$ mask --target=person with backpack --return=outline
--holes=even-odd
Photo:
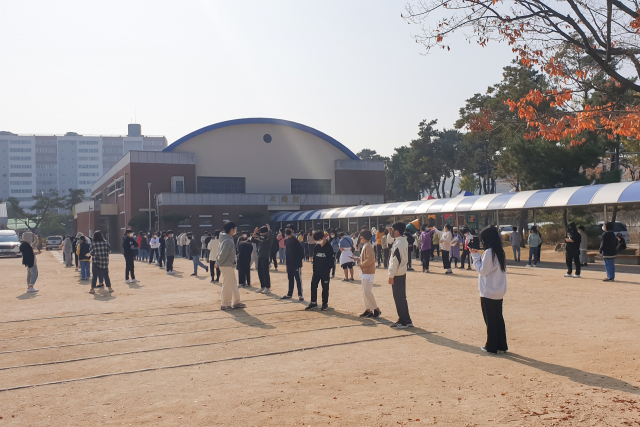
[[[90,246],[85,236],[81,234],[78,240],[77,251],[76,253],[79,259],[81,276],[81,280],[90,280]]]
[[[617,255],[617,240],[613,230],[614,230],[614,222],[608,222],[602,226],[603,232],[599,252],[603,257],[607,278],[602,280],[606,282],[615,281],[615,259]]]
[[[313,237],[315,241],[313,259],[313,273],[311,281],[311,302],[304,310],[313,310],[318,306],[317,301],[317,294],[318,284],[321,283],[322,289],[322,303],[321,310],[324,311],[328,310],[328,305],[330,278],[331,269],[333,265],[334,252],[332,246],[328,243],[323,231],[316,231]]]
[[[340,247],[340,264],[343,269],[345,278],[341,280],[346,282],[354,280],[354,273],[353,268],[355,264],[353,257],[354,247],[352,238],[348,236],[343,232],[339,233],[340,239],[339,245]],[[350,278],[348,277],[350,272]]]
[[[288,278],[288,293],[281,299],[291,299],[292,297],[294,286],[294,281],[296,282],[298,291],[298,297],[299,301],[304,301],[303,294],[301,274],[301,270],[303,263],[304,251],[299,241],[293,237],[293,232],[290,228],[285,231],[286,238],[285,241],[285,250],[286,252],[284,256]]]

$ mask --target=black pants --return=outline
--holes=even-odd
[[[572,274],[572,263],[575,263],[576,267],[575,272],[576,275],[580,275],[581,271],[581,266],[579,256],[579,249],[578,251],[570,252],[571,251],[566,251],[566,262],[568,270],[568,274]]]
[[[430,261],[433,253],[433,249],[425,249],[421,251],[421,258],[423,269],[423,271],[429,270]]]
[[[75,267],[78,268],[79,264],[79,256],[74,252],[75,263]]]
[[[277,259],[278,250],[274,251],[271,251],[270,254],[270,261],[273,262],[274,266],[274,267],[277,271],[278,266]]]
[[[321,281],[322,287],[322,305],[328,305],[329,292],[330,278],[328,274],[326,276],[322,276],[314,273],[311,280],[311,302],[316,304],[317,300],[317,293],[318,285]]]
[[[269,258],[258,258],[258,262],[257,267],[259,280],[260,282],[261,288],[269,288],[271,287],[269,267]]]
[[[165,258],[165,248],[161,246],[160,249],[160,254],[158,259],[159,263],[160,268],[161,267],[163,266],[163,262]]]
[[[167,271],[173,271],[173,266],[174,256],[167,256],[166,259],[166,267]]]
[[[92,274],[93,274],[91,286],[92,290],[96,287],[96,283],[99,275],[102,279],[103,279],[105,283],[107,288],[111,288],[111,284],[110,279],[108,273],[108,267],[104,268],[97,267],[94,262],[93,264],[92,262]]]
[[[502,311],[503,305],[503,300],[494,300],[482,297],[481,298],[481,307],[487,330],[487,340],[485,346],[488,352],[497,353],[498,350],[504,351],[508,350],[505,324]]]
[[[303,297],[302,282],[300,272],[302,270],[287,266],[288,284],[289,284],[288,291],[288,295],[291,296],[293,295],[294,285],[294,279],[296,283],[298,291],[298,296]]]
[[[250,266],[246,266],[248,267],[238,267],[238,281],[240,285],[243,285],[250,286],[250,270],[251,272]],[[219,279],[220,274],[220,270],[218,269],[217,268],[217,273]],[[212,277],[213,279],[213,275],[212,273]]]
[[[403,325],[407,325],[411,323],[411,319],[409,313],[408,305],[406,297],[406,274],[404,275],[394,277],[394,283],[392,286],[392,291],[400,323]]]
[[[159,259],[159,253],[158,248],[151,248],[150,251],[149,264],[153,263],[154,257],[155,254],[155,259]]]
[[[451,268],[451,264],[449,256],[449,251],[442,250],[441,253],[442,253],[443,267],[447,270]]]
[[[471,268],[470,255],[470,251],[467,249],[462,251],[461,260],[461,264],[460,268],[464,268],[465,260],[466,260],[468,264],[468,268]]]
[[[334,253],[334,257],[332,270],[331,274],[333,278],[335,275],[336,265],[339,264],[340,252],[339,250],[338,252]]]
[[[304,259],[305,261],[309,261],[309,247],[307,242],[302,242],[302,245],[304,253]],[[314,254],[310,255],[313,256],[313,255]]]
[[[377,263],[378,267],[383,261],[383,252],[381,244],[377,244],[376,247]]]
[[[219,281],[219,280],[221,273],[220,269],[215,266],[216,262],[214,261],[210,261],[209,264],[209,270],[211,277],[212,281]],[[245,282],[239,281],[239,283],[243,283]],[[215,274],[214,272],[215,269]]]
[[[125,265],[126,263],[125,270],[125,279],[129,281],[129,275],[131,275],[131,279],[135,279],[134,266],[134,261],[133,256],[125,256]]]
[[[412,267],[412,260],[413,246],[409,246],[408,249],[408,255],[407,266],[410,270]]]
[[[389,260],[390,249],[389,248],[385,248],[383,249],[384,263],[384,268],[386,269],[388,268]]]
[[[182,254],[183,252],[183,258],[188,258],[187,255],[187,250],[188,246],[187,245],[183,245],[182,247],[183,249]]]

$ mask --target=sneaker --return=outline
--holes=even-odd
[[[109,293],[114,292],[113,288],[112,287],[108,287],[108,291]]]
[[[408,327],[413,327],[414,326],[411,322],[406,325]]]
[[[255,291],[257,293],[261,293],[267,288],[260,288]]]
[[[398,322],[396,322],[389,326],[392,328],[399,329],[407,328],[409,326],[401,324],[398,320]]]
[[[205,270],[208,274],[209,270],[209,267],[207,266],[205,266]]]
[[[290,299],[293,297],[290,295],[284,295],[286,296],[282,296],[281,299]]]
[[[271,292],[270,288],[264,288],[263,292],[261,293],[266,294],[270,294]]]
[[[488,351],[485,346],[483,346],[480,348],[482,352],[488,352]]]
[[[526,267],[532,267],[532,265],[531,264],[527,264],[527,265],[524,266]]]
[[[581,278],[581,276],[579,274],[575,274],[571,277],[576,278]]]
[[[93,288],[88,291],[90,294],[95,294],[95,290]]]
[[[535,268],[538,266],[535,264],[533,265],[531,266]]]
[[[131,280],[128,279],[124,282],[127,284],[133,283],[131,281]]]
[[[194,273],[189,276],[198,276],[196,275],[198,274]]]
[[[138,280],[134,278],[134,279],[131,280],[132,283],[137,283],[140,281]]]
[[[453,274],[453,272],[451,271],[446,271],[445,274]]]
[[[327,304],[323,304],[321,308],[321,311],[327,311],[329,307],[328,306]]]
[[[373,313],[374,312],[372,312],[368,309],[366,309],[364,313],[363,313],[358,317],[372,317]]]
[[[378,318],[381,314],[381,310],[380,310],[377,308],[376,308],[373,313],[372,317],[374,318]]]
[[[27,292],[38,292],[39,290],[33,287],[28,287]]]
[[[233,308],[230,306],[221,306],[220,310],[221,309],[223,311],[231,310]]]
[[[606,278],[601,281],[605,282],[614,281],[614,279]]]
[[[568,273],[564,275],[564,277],[569,278],[573,277],[572,274]]]
[[[508,350],[497,350],[497,354],[505,354],[507,351]]]
[[[317,303],[313,302],[312,302],[304,309],[306,310],[310,310],[314,309],[318,307]]]
[[[175,273],[175,271],[171,271],[166,274],[174,275]]]
[[[348,282],[349,280],[350,279],[345,279],[347,278],[341,280],[344,282]]]
[[[240,302],[240,303],[235,304],[233,307],[233,309],[242,309],[247,307],[246,304]]]
[[[210,283],[214,283],[213,279],[212,281],[211,279]],[[241,284],[240,283],[239,287],[243,286]],[[167,274],[169,274],[168,272]]]
[[[303,296],[299,296],[299,301],[304,301],[304,300]]]

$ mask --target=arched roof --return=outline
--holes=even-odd
[[[285,120],[269,118],[245,118],[226,121],[221,122],[204,127],[188,134],[169,145],[164,151],[170,152],[183,143],[197,136],[210,131],[231,126],[249,124],[269,124],[285,126],[304,131],[317,137],[325,141],[339,149],[348,156],[351,160],[360,160],[358,156],[338,141],[322,132],[308,126],[295,122]]]

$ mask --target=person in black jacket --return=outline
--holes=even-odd
[[[236,250],[237,252],[237,264],[239,287],[250,287],[251,258],[253,250],[253,246],[249,239],[243,236],[239,238]],[[215,259],[218,254],[210,254],[211,259]]]
[[[159,241],[160,246],[159,248],[158,267],[163,268],[163,261],[165,260],[166,242],[166,237],[167,239],[166,233],[162,232],[158,234],[160,234]]]
[[[413,250],[413,246],[415,241],[415,239],[411,233],[412,232],[406,231],[404,234],[407,239],[408,247],[408,257],[407,270],[411,271],[415,270],[412,267],[411,263]]]
[[[575,222],[568,223],[567,235],[565,239],[566,243],[566,262],[568,270],[566,277],[580,278],[581,269],[579,249],[581,241],[581,236],[578,231]],[[576,266],[575,273],[572,276],[572,265],[574,262]]]
[[[135,278],[134,269],[134,263],[135,249],[138,248],[138,244],[134,238],[133,240],[133,232],[131,229],[127,229],[123,241],[123,252],[125,260],[126,267],[125,268],[125,275],[126,283],[136,283],[139,281]],[[129,279],[129,275],[131,275],[131,280]]]
[[[271,241],[271,250],[269,259],[274,265],[274,266],[275,271],[278,271],[277,254],[278,256],[279,248],[279,243],[277,239],[277,236],[274,235]]]
[[[328,307],[329,288],[331,271],[333,267],[334,258],[334,252],[331,244],[327,242],[323,230],[314,232],[313,238],[316,243],[314,247],[313,262],[313,273],[311,281],[311,301],[305,310],[311,310],[317,307],[317,289],[320,281],[322,284],[322,305],[321,310],[326,311]]]
[[[615,259],[617,255],[617,240],[613,231],[614,227],[614,222],[608,222],[603,225],[603,233],[599,251],[599,253],[603,256],[607,278],[602,280],[606,282],[615,280]]]
[[[293,236],[293,229],[287,228],[285,232],[285,260],[288,277],[288,281],[289,285],[288,290],[288,294],[282,297],[282,299],[291,299],[292,297],[294,286],[294,279],[297,285],[299,301],[304,301],[303,295],[301,275],[301,269],[303,264],[304,250],[298,239]]]
[[[271,286],[269,267],[269,260],[271,253],[273,237],[268,225],[260,228],[256,227],[250,241],[257,244],[257,252],[258,260],[257,267],[261,288],[255,292],[269,294]]]

